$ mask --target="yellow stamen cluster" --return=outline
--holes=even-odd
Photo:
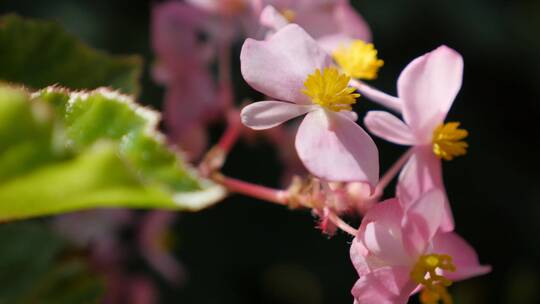
[[[372,43],[366,43],[361,40],[355,40],[348,47],[342,46],[340,47],[332,54],[335,61],[345,73],[354,78],[361,79],[371,80],[376,78],[379,68],[383,66],[384,61],[377,58],[377,51]]]
[[[436,272],[443,270],[452,272],[456,270],[456,266],[452,263],[452,259],[449,255],[439,254],[430,254],[421,256],[412,271],[411,274],[412,279],[424,287],[420,295],[420,301],[424,304],[437,304],[440,300],[444,304],[453,304],[452,296],[448,293],[447,289],[453,282]]]
[[[336,68],[330,67],[324,69],[322,73],[318,68],[314,73],[309,75],[304,83],[305,88],[302,92],[311,98],[312,102],[332,111],[352,110],[352,105],[356,103],[356,98],[360,97],[360,94],[354,93],[356,88],[349,87],[348,84],[350,80],[350,77],[340,73]]]
[[[290,9],[285,9],[281,11],[282,16],[290,23],[294,22],[294,21],[296,17],[296,12],[294,10]]]
[[[460,124],[459,122],[451,122],[444,124],[442,124],[435,129],[433,133],[433,150],[434,154],[443,159],[447,160],[451,160],[455,157],[465,155],[467,152],[468,145],[463,139],[467,137],[468,133],[466,130],[458,128]]]

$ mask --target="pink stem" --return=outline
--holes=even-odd
[[[224,133],[220,139],[217,145],[223,152],[226,156],[237,141],[241,133],[242,124],[241,124],[239,111],[235,109],[232,109],[227,112],[226,116],[227,120],[227,127]]]
[[[288,196],[287,191],[282,190],[274,189],[228,177],[221,175],[216,175],[215,180],[232,192],[241,194],[274,203],[281,205],[287,205],[288,201]]]
[[[399,98],[389,95],[378,90],[360,81],[354,79],[350,81],[350,85],[357,88],[360,93],[372,101],[377,103],[394,111],[398,113],[402,113],[401,104],[402,104]]]
[[[345,222],[337,215],[333,212],[332,211],[329,215],[329,218],[338,228],[354,237],[355,237],[357,233],[357,229],[354,228]]]
[[[376,186],[374,192],[372,196],[378,198],[383,194],[384,190],[392,180],[400,171],[405,164],[411,156],[413,152],[413,148],[409,148],[386,172],[380,180]]]

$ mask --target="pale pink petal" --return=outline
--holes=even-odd
[[[339,35],[346,37],[368,41],[372,40],[370,30],[367,24],[364,20],[350,4],[348,0],[339,0],[330,2],[326,0],[296,0],[294,4],[289,3],[288,7],[284,4],[274,6],[279,9],[291,9],[296,13],[293,22],[298,24],[304,28],[311,36],[318,40],[331,36]]]
[[[430,146],[418,146],[413,148],[414,152],[400,174],[396,192],[399,199],[405,209],[409,208],[413,203],[429,190],[436,188],[444,192],[444,183],[443,185],[441,162],[433,153]],[[453,215],[446,197],[445,202],[443,221],[441,228],[445,231],[452,231],[454,227]]]
[[[365,246],[362,240],[357,237],[355,237],[351,245],[350,252],[350,257],[353,264],[359,275],[360,276],[366,275],[370,270],[369,264],[366,259],[369,254],[369,250]]]
[[[463,70],[463,60],[460,54],[450,48],[445,46],[441,46],[435,50],[420,57],[411,62],[404,70],[401,74],[398,81],[398,94],[403,103],[403,113],[405,121],[417,134],[418,139],[427,143],[431,141],[432,133],[436,125],[442,123],[454,100],[461,86]]]
[[[337,49],[342,46],[351,44],[354,40],[356,40],[343,33],[339,33],[337,34],[331,35],[327,35],[317,39],[317,41],[322,48],[328,53],[331,54]]]
[[[406,210],[405,216],[402,222],[403,228],[403,238],[405,247],[411,256],[417,256],[424,253],[434,235],[438,232],[442,223],[444,212],[445,196],[443,192],[435,188],[422,195],[413,205]]]
[[[373,141],[362,128],[352,121],[334,113],[322,109],[308,113],[300,126],[296,137],[295,146],[300,158],[308,170],[314,175],[329,181],[364,181],[373,185],[377,184],[379,174],[378,151]]]
[[[443,233],[436,235],[432,242],[432,252],[438,254],[446,254],[452,257],[454,265],[456,266],[456,272],[446,272],[444,275],[449,279],[455,281],[461,280],[485,274],[491,271],[491,266],[480,265],[476,252],[465,240],[455,233],[451,232]]]
[[[365,216],[360,227],[358,236],[370,253],[376,259],[378,264],[382,264],[391,266],[398,265],[407,265],[413,262],[414,257],[409,256],[407,251],[405,250],[402,238],[402,230],[401,223],[403,216],[402,208],[396,199],[389,199],[372,207]]]
[[[250,104],[242,109],[241,114],[242,123],[251,128],[257,130],[261,130],[271,128],[279,125],[286,121],[306,113],[316,108],[312,105],[300,105],[292,103],[277,101],[263,101]]]
[[[364,97],[385,107],[397,113],[402,113],[402,103],[398,98],[385,93],[368,85],[361,81],[355,79],[351,79],[350,85],[357,88],[358,92]]]
[[[248,38],[243,45],[240,57],[242,75],[250,86],[268,96],[281,100],[304,104],[310,104],[311,102],[308,96],[303,93],[304,83],[308,75],[313,73],[317,69],[322,69],[331,64],[331,59],[321,47],[301,28],[295,24],[290,24],[279,31],[267,41],[258,41]]]
[[[336,114],[341,115],[348,119],[352,121],[357,121],[358,119],[358,114],[356,112],[350,111],[341,111]]]
[[[415,138],[408,126],[398,118],[388,112],[380,111],[370,111],[363,120],[368,130],[375,135],[393,143],[404,145],[415,145]]]
[[[290,23],[285,18],[285,17],[271,5],[267,5],[263,10],[260,16],[260,23],[265,26],[276,31],[284,27]]]
[[[372,38],[371,31],[368,24],[364,19],[351,5],[349,0],[337,0],[338,4],[336,9],[334,13],[334,19],[339,25],[343,33],[352,38],[362,40],[366,42],[370,42]]]
[[[416,284],[410,279],[410,273],[411,269],[408,267],[384,267],[375,270],[367,275],[361,276],[352,289],[352,293],[355,300],[362,304],[403,304],[407,303],[410,293],[416,288]]]

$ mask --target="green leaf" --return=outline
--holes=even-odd
[[[0,291],[0,304],[22,304],[41,303],[60,304],[83,303],[98,303],[104,290],[101,280],[89,270],[84,260],[79,257],[66,255],[66,243],[61,239],[46,229],[45,225],[34,222],[4,224],[0,226],[0,242],[7,245],[0,252],[0,283],[2,287]]]
[[[195,172],[184,163],[180,155],[165,144],[163,135],[155,129],[160,117],[157,113],[137,105],[129,97],[107,89],[100,89],[90,92],[71,92],[65,89],[51,87],[30,95],[22,90],[0,85],[0,219],[8,220],[55,214],[100,207],[157,208],[175,210],[199,210],[222,199],[225,193],[223,188],[197,176]]]
[[[66,32],[57,24],[52,22],[28,20],[14,15],[8,15],[0,18],[0,80],[13,83],[19,83],[37,89],[56,84],[73,89],[93,89],[103,86],[109,86],[128,94],[138,94],[139,88],[138,80],[140,76],[142,67],[142,60],[136,56],[112,56],[93,49],[83,44],[76,38]]]

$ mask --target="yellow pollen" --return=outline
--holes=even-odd
[[[311,98],[312,102],[332,111],[352,110],[352,105],[356,103],[356,98],[360,97],[360,94],[354,93],[356,88],[349,87],[348,84],[350,80],[350,77],[340,73],[336,68],[330,67],[324,69],[322,73],[318,68],[314,73],[309,75],[304,83],[305,88],[302,92]]]
[[[281,13],[286,20],[290,23],[291,23],[295,20],[296,16],[296,12],[294,10],[290,9],[285,9],[281,11]]]
[[[361,79],[371,80],[376,78],[379,68],[383,66],[384,61],[377,58],[377,51],[372,43],[366,43],[361,40],[354,40],[348,47],[342,46],[340,47],[332,54],[335,61],[345,73],[354,78]]]
[[[421,292],[420,297],[420,302],[423,304],[436,304],[440,302],[444,304],[452,304],[453,302],[452,298],[447,289],[453,282],[436,272],[443,270],[452,272],[456,270],[455,266],[452,262],[452,257],[444,254],[430,254],[421,256],[411,272],[411,278],[424,287]]]
[[[467,152],[468,144],[462,140],[468,136],[468,132],[464,129],[459,129],[460,122],[450,122],[448,123],[439,125],[434,131],[432,140],[433,144],[433,151],[436,156],[443,159],[447,160],[451,160],[455,157],[465,155]]]

